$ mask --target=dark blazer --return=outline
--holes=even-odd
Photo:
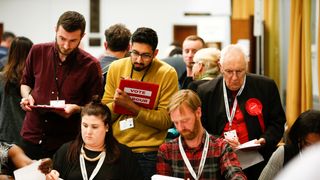
[[[194,91],[195,93],[197,90],[198,86],[199,86],[204,83],[210,80],[197,80],[190,82],[188,85],[188,89],[190,89]]]
[[[243,114],[248,132],[249,140],[264,138],[266,139],[266,145],[259,149],[260,153],[264,156],[265,160],[269,159],[272,153],[276,148],[277,144],[282,138],[284,130],[284,124],[286,120],[284,111],[282,107],[278,89],[274,81],[266,77],[253,74],[247,74],[246,79],[246,83],[241,95],[237,97],[238,103]],[[206,130],[211,134],[221,136],[226,123],[228,122],[225,108],[223,90],[223,77],[220,76],[199,86],[197,90],[202,102],[202,123]],[[251,98],[256,98],[261,102],[263,107],[262,110],[263,118],[266,130],[265,133],[262,133],[258,118],[257,116],[252,116],[246,111],[245,107],[246,101]]]

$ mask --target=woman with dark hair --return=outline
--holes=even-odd
[[[301,152],[303,152],[304,148],[320,141],[320,111],[316,110],[309,110],[302,113],[296,120],[292,126],[289,132],[288,137],[289,142],[283,146],[278,147],[278,148],[272,155],[260,176],[259,179],[264,180],[270,180],[274,179],[279,171],[294,157],[298,155],[302,157]]]
[[[8,62],[5,66],[3,70],[0,74],[0,130],[0,140],[10,143],[18,143],[21,141],[20,132],[25,113],[19,105],[21,99],[20,90],[20,82],[23,70],[25,66],[25,62],[29,52],[33,44],[32,41],[25,37],[16,37],[12,42],[11,46],[9,50],[8,58]]]
[[[47,180],[51,180],[61,178],[65,180],[75,180],[82,179],[86,180],[91,179],[99,180],[112,179],[127,180],[143,179],[139,165],[131,151],[128,147],[117,142],[117,141],[113,136],[110,110],[107,106],[101,103],[95,96],[94,100],[83,108],[81,114],[81,131],[74,141],[65,144],[55,153],[53,160],[53,170],[45,176]]]

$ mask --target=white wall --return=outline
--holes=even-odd
[[[26,36],[30,38],[34,43],[37,43],[49,41],[53,41],[55,36],[55,26],[57,21],[59,17],[64,11],[69,10],[75,10],[80,12],[86,17],[88,17],[89,11],[88,4],[89,6],[89,1],[83,0],[66,0],[68,1],[60,0],[0,0],[0,22],[4,24],[4,30],[12,31],[19,36]]]
[[[137,0],[133,1],[125,0],[100,0],[100,33],[97,34],[89,33],[89,4],[90,0],[0,0],[0,22],[4,24],[4,30],[13,31],[16,35],[29,37],[35,43],[53,41],[55,36],[54,28],[59,16],[66,10],[74,10],[79,12],[84,15],[87,21],[87,34],[83,40],[84,48],[97,57],[103,52],[103,47],[88,47],[88,37],[101,37],[102,43],[104,40],[104,30],[109,26],[115,23],[124,23],[132,32],[137,28],[141,26],[150,27],[157,31],[159,38],[159,57],[162,57],[166,49],[173,40],[173,25],[197,25],[197,23],[207,17],[186,17],[182,14],[187,11],[194,12],[208,12],[215,16],[230,16],[231,12],[231,4],[230,0]],[[230,32],[227,33],[229,37]]]

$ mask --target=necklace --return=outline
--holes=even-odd
[[[93,180],[93,179],[97,174],[102,166],[103,163],[105,159],[106,154],[104,149],[96,158],[88,158],[85,154],[83,150],[83,146],[82,145],[81,150],[82,151],[79,158],[80,162],[81,173],[83,178],[83,180],[89,180]],[[84,158],[90,161],[94,160],[95,162],[95,159],[99,159],[99,160],[96,166],[90,176],[89,179],[88,178],[85,162]]]
[[[85,159],[92,162],[99,160],[105,151],[104,149],[98,156],[97,156],[93,158],[88,157],[85,153],[84,148],[83,150],[83,145],[81,148],[81,155],[83,155],[84,159]]]

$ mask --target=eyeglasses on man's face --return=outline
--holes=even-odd
[[[132,58],[137,59],[135,58],[141,57],[142,60],[149,60],[153,58],[152,54],[146,53],[140,53],[137,51],[136,50],[132,50],[131,52],[130,50],[130,54]]]
[[[234,70],[228,69],[224,69],[223,71],[225,75],[229,76],[230,77],[234,75],[236,75],[238,77],[242,76],[245,72],[245,69]]]

